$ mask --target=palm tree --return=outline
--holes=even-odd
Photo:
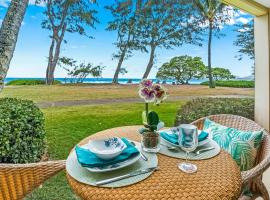
[[[194,33],[197,32],[195,26],[197,25],[187,21],[190,16],[190,11],[188,7],[190,4],[185,0],[174,0],[166,1],[148,0],[145,4],[141,5],[141,2],[137,5],[142,7],[140,10],[140,15],[138,19],[139,32],[138,37],[142,44],[145,45],[146,49],[142,49],[149,54],[149,58],[143,78],[146,79],[149,75],[153,67],[156,55],[156,50],[159,48],[172,49],[181,46],[186,43],[194,44]]]
[[[213,32],[216,28],[219,32],[220,26],[223,22],[224,23],[230,19],[230,16],[226,13],[224,9],[229,8],[223,4],[220,0],[193,0],[195,6],[198,10],[202,18],[204,25],[207,24],[208,32],[208,70],[209,86],[210,88],[214,88],[215,86],[213,82],[212,70],[211,61],[211,48],[212,42]]]
[[[16,44],[19,32],[26,10],[27,9],[29,0],[12,0],[9,7],[0,29],[0,92],[1,92],[4,86],[4,80],[8,71],[11,59],[12,59]]]

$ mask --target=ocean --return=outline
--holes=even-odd
[[[99,84],[97,83],[104,84],[108,83],[107,84],[112,82],[112,78],[86,78],[84,81],[84,83],[94,83]],[[132,83],[133,84],[137,84],[142,80],[138,78],[119,78],[119,83],[122,84],[128,84],[131,79]],[[44,80],[44,78],[6,78],[5,81],[5,83],[7,83],[13,80],[23,80],[21,79],[34,80],[38,79],[40,80]],[[192,79],[193,80],[189,81],[189,84],[199,84],[206,80],[202,80]],[[64,84],[66,83],[70,83],[69,80],[70,79],[62,78],[54,78]],[[166,80],[166,83],[171,84],[176,81],[172,80]],[[153,80],[155,82],[157,82],[157,79],[150,79]]]

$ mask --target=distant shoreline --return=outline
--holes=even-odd
[[[112,83],[112,78],[86,78],[84,82],[82,83],[90,83],[101,84],[105,84]],[[142,79],[136,78],[120,78],[118,79],[119,84],[138,84],[141,80]],[[44,78],[6,78],[5,80],[5,84],[11,81],[16,80],[44,80]],[[189,84],[195,84],[197,85],[207,80],[205,79],[197,80],[195,79],[191,79],[193,80],[189,81]],[[66,83],[70,83],[69,79],[63,78],[55,78],[55,80],[57,80],[64,84]],[[166,80],[167,85],[168,84],[171,84],[176,81],[172,80]],[[157,83],[158,79],[150,79],[152,80]],[[163,79],[162,81],[159,82],[163,82]]]

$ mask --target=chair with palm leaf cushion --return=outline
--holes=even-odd
[[[244,131],[234,128],[224,126],[211,120],[207,118],[204,121],[204,125],[203,130],[210,133],[212,136],[214,141],[218,143],[220,147],[229,153],[237,163],[241,171],[245,171],[250,169],[255,165],[256,156],[260,146],[263,134],[263,129],[256,131]]]
[[[221,115],[214,115],[202,118],[191,123],[195,125],[200,129],[204,129],[205,121],[207,122],[207,118],[208,119],[221,125],[223,125],[224,130],[230,134],[232,133],[232,130],[229,131],[225,129],[229,127],[230,128],[236,129],[240,131],[251,132],[257,132],[258,134],[262,131],[263,132],[260,145],[255,144],[257,154],[256,154],[252,168],[245,170],[241,172],[242,178],[242,188],[243,192],[240,199],[246,199],[249,197],[249,199],[254,199],[260,196],[267,200],[269,200],[269,195],[267,189],[262,181],[262,177],[263,173],[270,165],[270,137],[268,132],[266,131],[259,125],[253,121],[243,117],[239,116],[223,114]],[[246,196],[244,191],[248,190],[252,195],[252,196]],[[257,134],[258,140],[259,140],[259,136]],[[255,140],[254,140],[254,141],[259,142]]]

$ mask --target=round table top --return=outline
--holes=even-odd
[[[107,188],[90,186],[77,181],[67,174],[68,181],[71,187],[76,194],[83,199],[100,200],[114,199],[137,200],[166,200],[171,199],[180,200],[223,199],[238,199],[241,188],[241,174],[237,165],[230,155],[224,151],[221,151],[219,155],[211,159],[191,162],[198,166],[198,171],[193,174],[188,174],[184,173],[178,169],[177,164],[183,160],[179,159],[173,158],[164,155],[158,154],[159,170],[155,172],[148,178],[138,183],[129,186],[117,188]],[[91,139],[103,138],[116,136],[121,137],[125,137],[136,141],[140,141],[140,136],[137,130],[142,126],[129,126],[127,127],[120,127],[102,131],[88,137],[81,141],[78,145],[86,144]]]

